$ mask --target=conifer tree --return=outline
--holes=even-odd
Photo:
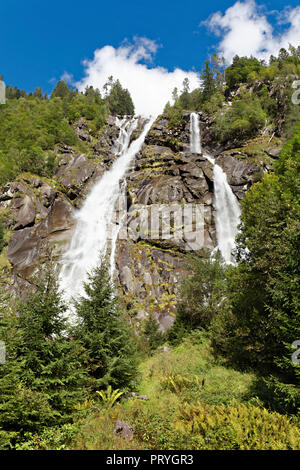
[[[0,450],[11,448],[17,440],[20,440],[21,434],[28,431],[37,431],[51,419],[51,409],[46,395],[40,392],[30,390],[26,385],[24,379],[24,375],[26,364],[25,358],[20,353],[20,346],[22,343],[22,333],[19,324],[19,318],[11,301],[11,297],[1,281],[0,304],[0,340],[4,351],[0,367]]]
[[[54,274],[52,264],[46,267],[45,272],[40,272],[36,281],[35,292],[30,294],[27,300],[14,307],[10,306],[9,297],[2,292],[0,318],[0,340],[4,342],[6,347],[6,362],[0,366],[0,441],[11,442],[22,439],[22,435],[26,432],[37,432],[45,426],[59,425],[70,420],[74,411],[74,405],[85,398],[86,375],[82,366],[82,348],[79,343],[67,336],[67,322],[65,315],[67,307],[62,300]]]
[[[68,328],[66,315],[67,307],[62,298],[52,264],[49,264],[46,268],[45,272],[40,275],[41,279],[37,280],[35,293],[31,294],[27,301],[21,304],[19,311],[19,323],[21,330],[21,343],[19,347],[20,353],[24,359],[24,371],[23,378],[26,384],[31,390],[45,393],[48,398],[49,403],[57,420],[65,420],[72,411],[75,403],[79,402],[83,397],[84,393],[85,376],[80,359],[82,351],[78,342],[70,339],[67,334]]]
[[[161,346],[164,340],[164,338],[163,334],[159,329],[159,325],[153,315],[150,315],[145,323],[144,332],[145,337],[146,337],[150,350],[152,351],[156,349],[160,346]]]
[[[119,80],[114,81],[113,77],[109,77],[108,82],[103,86],[107,94],[106,99],[108,104],[109,110],[112,115],[134,115],[134,105],[130,94],[128,90],[123,88]]]
[[[201,73],[201,78],[203,82],[202,85],[203,86],[202,93],[202,98],[203,102],[207,101],[213,94],[216,90],[216,84],[214,78],[214,73],[210,66],[209,60],[205,61],[205,65],[203,70]]]
[[[129,326],[121,317],[121,311],[118,303],[118,299],[114,296],[113,289],[107,269],[103,261],[99,266],[89,274],[89,282],[85,284],[85,296],[80,298],[75,304],[76,311],[80,322],[75,330],[75,337],[80,340],[87,353],[87,363],[88,371],[91,377],[91,388],[93,390],[110,385],[116,388],[125,388],[130,386],[136,377],[136,350],[132,334]]]

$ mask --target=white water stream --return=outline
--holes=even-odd
[[[142,146],[145,138],[154,120],[146,124],[143,131],[139,137],[129,145],[132,132],[137,128],[138,118],[125,118],[121,120],[116,119],[116,124],[120,129],[118,138],[114,147],[114,153],[119,156],[112,166],[93,187],[82,206],[75,215],[76,222],[75,229],[70,245],[60,261],[62,266],[59,276],[60,287],[66,300],[79,295],[84,295],[83,283],[87,281],[87,274],[98,265],[100,258],[106,255],[110,247],[110,272],[113,276],[115,261],[115,246],[120,226],[115,223],[115,207],[118,199],[125,195],[125,184],[124,179],[132,161]]]
[[[240,210],[239,204],[228,183],[226,174],[218,164],[216,164],[213,158],[207,154],[203,154],[204,157],[213,164],[214,191],[215,205],[215,219],[218,249],[226,263],[233,263],[232,252],[235,246],[235,238],[237,234],[241,211]],[[201,153],[201,137],[200,132],[199,117],[197,113],[191,113],[190,120],[190,150],[194,153]]]

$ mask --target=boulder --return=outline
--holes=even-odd
[[[253,183],[258,180],[257,174],[259,175],[261,168],[257,165],[251,163],[234,157],[231,155],[221,155],[216,159],[216,163],[221,166],[221,167],[227,176],[228,182],[239,199],[243,198],[246,192]]]
[[[96,168],[96,164],[94,162],[84,155],[77,155],[69,161],[66,165],[60,167],[56,175],[56,178],[61,184],[65,190],[68,196],[72,199],[76,198],[82,191],[87,181],[91,178],[94,173]]]
[[[10,207],[15,214],[15,218],[16,222],[13,228],[15,230],[21,229],[34,224],[35,218],[35,208],[33,200],[29,195],[25,195],[23,196],[14,198],[11,203]]]
[[[88,126],[83,118],[80,119],[80,120],[73,125],[74,130],[81,141],[90,142],[92,141],[92,137],[89,134],[90,128],[89,130]]]
[[[133,430],[132,426],[129,423],[119,420],[115,422],[115,427],[114,431],[116,436],[121,437],[126,440],[129,441],[133,439]]]

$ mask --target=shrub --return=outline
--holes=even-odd
[[[245,93],[242,93],[235,98],[232,103],[232,106],[225,109],[220,110],[217,114],[214,125],[214,129],[217,137],[223,142],[230,139],[243,139],[248,138],[256,134],[258,130],[266,124],[267,116],[261,106],[259,99],[253,95]]]
[[[178,431],[185,435],[189,442],[195,442],[195,448],[200,449],[227,450],[299,450],[300,446],[300,431],[298,427],[291,422],[288,418],[277,413],[271,413],[264,409],[249,404],[221,405],[216,406],[200,404],[192,405],[185,403],[181,410],[180,417],[175,426]]]

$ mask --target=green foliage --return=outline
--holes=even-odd
[[[203,111],[209,113],[211,120],[211,128],[217,142],[225,143],[229,140],[239,143],[243,140],[254,137],[264,125],[269,132],[272,128],[277,136],[291,137],[294,126],[299,120],[299,106],[293,105],[291,100],[293,80],[300,76],[299,47],[290,46],[288,51],[282,49],[279,53],[278,58],[272,56],[269,64],[252,57],[248,58],[235,56],[231,65],[226,68],[224,59],[216,54],[210,59],[205,62],[199,74],[201,81],[201,86],[189,93],[189,86],[184,86],[180,95],[175,88],[172,97],[175,105],[167,104],[164,111],[168,118],[169,128],[176,128],[180,123],[182,113],[189,111]]]
[[[158,323],[153,316],[154,315],[150,315],[146,321],[145,324],[143,333],[148,343],[151,352],[152,351],[156,349],[163,344],[164,338],[164,337],[163,333],[159,331],[159,325]]]
[[[76,341],[70,341],[67,336],[67,326],[65,317],[66,307],[62,301],[51,265],[36,279],[36,292],[29,295],[28,300],[17,306],[18,315],[15,311],[15,307],[11,306],[8,297],[1,299],[0,332],[0,337],[6,346],[6,362],[0,368],[0,428],[7,433],[13,433],[14,443],[24,439],[24,433],[41,431],[42,427],[61,424],[70,421],[74,409],[74,405],[84,398],[85,393],[82,389],[86,383],[85,374],[82,368],[81,359],[82,349]]]
[[[130,94],[128,90],[123,88],[118,80],[114,81],[113,77],[109,77],[108,81],[104,87],[107,93],[106,101],[109,109],[109,112],[113,115],[134,115],[134,105]]]
[[[19,307],[22,346],[20,346],[22,354],[26,357],[24,365],[26,370],[23,376],[30,389],[44,392],[47,396],[50,404],[55,413],[57,423],[60,417],[64,422],[64,417],[69,415],[77,402],[84,398],[81,388],[85,383],[85,375],[81,368],[80,356],[83,350],[75,340],[69,342],[66,338],[67,324],[66,313],[67,307],[62,300],[58,285],[51,266],[46,271],[42,279],[37,281],[35,293],[24,303]]]
[[[224,103],[225,99],[224,95],[218,91],[216,91],[210,98],[208,101],[204,102],[202,106],[201,105],[201,110],[202,110],[212,115],[213,115],[221,108]]]
[[[205,61],[205,65],[200,75],[202,82],[202,101],[205,102],[209,100],[212,96],[216,90],[216,85],[214,77],[214,73],[210,66],[210,65],[209,60]]]
[[[179,374],[171,374],[171,375],[164,377],[161,378],[161,382],[162,388],[165,388],[177,393],[179,393],[183,388],[190,387],[193,383],[193,381],[189,378]],[[200,385],[198,376],[195,376],[195,381],[198,386]]]
[[[251,57],[252,58],[234,56],[233,60],[232,65],[226,68],[225,75],[226,83],[230,91],[235,87],[241,83],[245,83],[248,79],[252,80],[258,77],[259,72],[261,71],[263,67],[261,63],[258,59]]]
[[[248,192],[243,204],[241,232],[238,238],[238,267],[229,269],[227,294],[231,305],[231,311],[225,312],[217,319],[213,329],[215,346],[229,355],[231,359],[243,366],[252,366],[264,372],[266,384],[270,379],[269,390],[274,390],[269,400],[276,409],[276,401],[278,396],[278,409],[296,412],[300,405],[300,366],[292,363],[291,356],[293,352],[292,343],[300,337],[300,326],[299,315],[300,309],[299,284],[299,227],[300,205],[299,192],[300,146],[300,130],[299,125],[292,140],[285,146],[275,167],[275,174],[267,174],[260,183],[256,183]],[[276,381],[270,376],[276,376]]]
[[[109,385],[106,390],[96,391],[96,392],[100,397],[102,401],[107,409],[112,408],[116,402],[124,393],[118,389],[114,390],[112,389],[111,385]]]
[[[185,278],[181,286],[180,295],[180,300],[177,307],[177,312],[176,319],[173,326],[168,333],[168,339],[174,343],[178,343],[187,332],[195,328],[201,328],[208,329],[211,322],[215,319],[219,312],[226,308],[226,304],[224,296],[225,288],[225,268],[222,264],[218,256],[214,259],[210,259],[208,256],[202,257],[195,255],[191,255],[188,264],[190,275]]]
[[[70,445],[70,449],[107,449],[111,450],[140,449],[146,450],[153,449],[267,449],[299,449],[299,427],[288,418],[277,413],[271,413],[262,407],[258,400],[249,396],[248,392],[253,382],[254,374],[246,374],[221,366],[215,359],[207,341],[198,334],[193,334],[180,345],[167,353],[158,352],[141,364],[142,380],[139,391],[149,397],[148,401],[130,399],[119,402],[111,409],[103,409],[87,416],[81,425],[78,434]],[[114,435],[114,426],[117,419],[134,425],[134,435],[132,441],[127,441]]]
[[[190,109],[191,102],[190,98],[189,89],[189,82],[188,78],[185,78],[182,85],[183,87],[182,91],[179,98],[178,99],[179,104],[182,109]]]
[[[121,318],[121,312],[118,304],[118,300],[114,295],[113,289],[107,269],[104,262],[89,275],[89,283],[85,283],[85,297],[81,297],[75,304],[76,312],[80,321],[74,331],[75,336],[83,346],[87,354],[86,363],[87,370],[91,377],[91,388],[94,390],[110,385],[120,388],[125,388],[131,385],[134,381],[136,377],[137,369],[135,344],[133,338],[131,330],[126,321]]]
[[[62,80],[57,83],[52,92],[51,97],[52,98],[58,97],[63,99],[66,98],[70,100],[75,95],[75,91],[70,86],[69,87],[65,81]]]
[[[74,438],[78,432],[79,427],[77,423],[67,423],[59,427],[57,426],[50,427],[46,427],[38,434],[27,432],[24,436],[24,441],[16,444],[15,449],[18,450],[67,450],[70,443]],[[0,434],[0,440],[1,438],[1,432]]]
[[[52,100],[28,99],[21,98],[18,100],[7,100],[7,104],[0,106],[0,184],[14,178],[21,172],[31,172],[43,176],[52,176],[48,173],[49,167],[47,167],[48,151],[54,148],[55,144],[62,143],[69,145],[75,145],[77,141],[76,135],[70,126],[64,114],[62,103],[59,97]]]
[[[95,134],[104,125],[108,111],[108,101],[115,104],[114,113],[122,114],[129,101],[126,90],[121,90],[121,97],[119,101],[115,99],[115,95],[119,93],[119,88],[111,90],[112,96],[108,95],[107,100],[102,99],[99,90],[87,87],[84,93],[79,92],[68,85],[63,81],[59,81],[52,92],[50,99],[42,95],[41,89],[37,89],[32,93],[28,95],[15,88],[7,87],[7,97],[6,104],[0,107],[0,185],[14,178],[21,172],[28,172],[51,178],[57,169],[54,154],[55,146],[60,143],[77,147],[80,143],[71,125],[82,117],[89,121],[89,125]]]
[[[4,246],[4,228],[2,218],[0,215],[0,253],[1,253]]]
[[[228,406],[224,405],[212,406],[199,403],[196,405],[190,405],[185,403],[182,407],[180,418],[175,425],[175,428],[185,435],[191,442],[193,438],[197,449],[230,450],[282,450],[286,449],[295,450],[299,449],[300,429],[291,423],[289,419],[277,413],[269,413],[266,409],[262,409],[249,404],[239,404]]]
[[[245,92],[234,99],[231,106],[225,109],[219,111],[216,117],[214,129],[217,136],[220,141],[225,142],[230,139],[243,139],[248,138],[256,134],[258,130],[266,124],[267,120],[267,116],[265,112],[262,108],[259,100],[255,95]]]
[[[182,118],[183,108],[179,100],[175,101],[174,106],[171,106],[169,102],[166,105],[164,109],[164,114],[167,116],[168,120],[168,125],[169,129],[173,129],[177,127],[180,123]]]

